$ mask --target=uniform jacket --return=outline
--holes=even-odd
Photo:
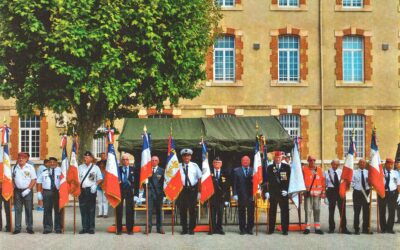
[[[227,172],[221,169],[220,172],[220,178],[217,180],[214,169],[211,169],[211,174],[213,182],[214,190],[214,194],[211,199],[212,204],[220,203],[225,202],[229,202],[230,200],[230,177],[227,173]]]
[[[291,169],[289,165],[282,162],[281,163],[279,170],[277,168],[275,164],[276,163],[271,164],[266,167],[264,165],[263,170],[263,186],[264,192],[269,192],[271,196],[276,197],[282,196],[281,195],[282,190],[288,191],[289,181],[290,179]]]
[[[164,181],[164,169],[158,166],[156,171],[148,180],[148,186],[149,194],[151,197],[155,197],[162,198],[165,196],[164,193],[163,189]]]

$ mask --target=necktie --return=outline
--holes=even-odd
[[[389,185],[390,181],[390,171],[387,171],[387,175],[386,179],[385,188],[387,191],[390,191]]]
[[[127,170],[125,166],[123,169],[123,182],[127,182]]]
[[[217,181],[219,184],[220,175],[220,171],[218,170],[217,169],[216,174]]]
[[[363,190],[366,190],[366,186],[364,176],[364,172],[365,171],[361,170],[361,182]]]
[[[51,171],[51,177],[50,175],[51,179],[51,189],[55,189],[55,185],[54,174],[54,168],[52,168]]]
[[[338,176],[335,170],[334,172],[334,187],[337,188],[339,187],[339,181]]]
[[[245,168],[245,177],[249,176],[248,175],[248,168]]]
[[[185,187],[188,187],[189,185],[188,169],[188,165],[186,165],[185,168]]]

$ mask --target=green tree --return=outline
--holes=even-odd
[[[76,116],[80,147],[84,149],[90,148],[95,130],[108,118],[112,120],[122,117],[139,105],[161,109],[165,100],[176,106],[180,98],[192,99],[200,94],[201,88],[199,82],[205,78],[204,63],[207,50],[212,44],[220,16],[213,0],[37,0],[0,0],[0,94],[5,98],[15,98],[19,115],[31,114],[35,110],[49,109],[57,113],[68,112]]]

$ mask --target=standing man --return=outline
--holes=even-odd
[[[347,228],[346,211],[346,200],[341,198],[339,194],[339,189],[342,171],[342,170],[338,168],[340,164],[339,160],[333,160],[331,163],[331,168],[326,171],[324,175],[326,186],[326,193],[327,199],[325,199],[325,203],[327,203],[329,207],[329,229],[328,233],[333,233],[335,229],[335,219],[334,221],[335,208],[337,205],[341,219],[341,223],[340,227],[343,234],[352,234]]]
[[[11,229],[10,228],[11,223],[10,212],[10,200],[8,201],[5,200],[2,195],[2,183],[0,180],[0,231],[2,231],[2,224],[3,226],[2,219],[2,206],[4,203],[4,207],[6,218],[6,223],[5,230],[6,232],[10,232]]]
[[[134,200],[137,201],[138,189],[138,185],[139,179],[135,171],[134,167],[129,166],[129,155],[125,153],[122,155],[121,166],[118,167],[118,173],[120,181],[121,201],[116,208],[117,228],[117,235],[122,235],[122,223],[124,200],[125,202],[126,225],[127,235],[133,235],[134,213]]]
[[[39,166],[36,172],[37,178],[38,181],[41,177],[41,173],[47,169],[49,168],[49,161],[48,159],[44,159],[43,164]],[[39,197],[38,195],[38,204],[37,211],[42,211],[44,210],[43,205],[43,197]],[[37,192],[41,192],[42,190],[40,188],[38,183],[36,183],[36,188]]]
[[[396,223],[400,223],[400,204],[397,204],[397,219]],[[396,164],[396,168],[399,178],[400,176],[400,161],[397,161]],[[399,195],[400,197],[400,193],[399,191]]]
[[[22,209],[23,205],[25,208],[25,219],[27,226],[27,231],[30,235],[35,233],[32,229],[33,225],[33,216],[32,212],[33,206],[33,194],[32,189],[36,183],[36,179],[37,179],[35,170],[33,166],[27,163],[30,154],[23,152],[18,153],[17,164],[12,169],[12,173],[14,185],[14,193],[15,215],[15,229],[13,234],[19,234],[21,231]]]
[[[212,230],[209,234],[215,233],[223,235],[225,234],[223,230],[222,225],[224,206],[230,206],[230,190],[229,177],[226,172],[221,169],[222,165],[222,160],[218,157],[216,157],[213,162],[213,170],[211,170],[213,183],[214,187],[214,192],[213,196],[209,200],[211,206],[211,212]]]
[[[303,173],[306,190],[304,194],[304,200],[305,218],[306,228],[302,234],[310,234],[310,229],[311,213],[313,213],[315,233],[322,235],[323,233],[320,227],[320,210],[321,198],[325,198],[325,183],[321,167],[315,165],[316,158],[310,155],[307,160],[308,162],[308,166],[303,167]]]
[[[253,235],[254,219],[254,200],[252,192],[253,185],[252,182],[252,177],[253,169],[250,165],[250,158],[247,156],[243,156],[241,159],[241,167],[234,169],[233,176],[233,199],[237,201],[238,205],[239,215],[239,223],[240,235],[248,234]],[[246,221],[246,213],[247,215],[247,224]]]
[[[181,173],[181,178],[183,185],[183,189],[179,196],[179,207],[182,230],[181,235],[188,234],[193,235],[196,224],[196,215],[195,210],[197,202],[200,197],[198,190],[198,183],[201,179],[202,173],[199,167],[196,163],[190,161],[193,153],[191,149],[186,148],[181,150],[180,154],[181,154],[183,162],[179,164],[180,169]],[[189,229],[187,223],[187,214],[189,211]]]
[[[78,168],[81,191],[79,198],[79,205],[81,214],[82,224],[82,229],[78,234],[86,234],[84,233],[95,234],[95,218],[96,196],[97,188],[103,180],[101,172],[98,166],[92,163],[94,158],[90,151],[86,151],[84,154],[84,164],[81,164]]]
[[[44,211],[43,216],[43,225],[44,229],[43,234],[47,234],[53,232],[53,225],[52,212],[54,208],[54,228],[56,233],[58,234],[62,233],[61,228],[61,215],[59,207],[59,196],[60,178],[62,171],[57,162],[57,158],[51,156],[48,161],[49,167],[42,171],[37,181],[39,190],[43,190],[42,192],[38,192],[37,196],[43,200]]]
[[[105,217],[103,218],[108,218],[108,201],[105,195],[105,193],[103,189],[104,183],[100,184],[97,189],[98,203],[98,218]],[[98,167],[99,167],[102,174],[103,180],[105,176],[106,167],[107,159],[106,153],[105,155],[104,151],[100,156],[101,156],[101,160],[96,163]]]
[[[385,198],[381,199],[378,195],[379,214],[380,220],[381,233],[385,233],[396,234],[393,230],[394,221],[396,204],[400,204],[400,198],[398,194],[400,190],[400,180],[397,171],[393,170],[394,163],[394,159],[387,158],[385,164],[384,174],[385,192]],[[389,214],[386,220],[386,208]]]
[[[289,215],[289,208],[288,189],[291,171],[290,165],[282,163],[282,152],[276,151],[274,155],[274,163],[266,167],[268,168],[263,167],[263,177],[264,187],[266,191],[265,198],[270,200],[269,219],[269,230],[268,234],[274,233],[276,220],[277,207],[278,203],[279,205],[281,213],[282,235],[288,235]]]
[[[370,192],[370,187],[368,183],[368,171],[364,168],[366,168],[366,162],[364,159],[360,159],[358,163],[358,169],[354,171],[352,181],[353,193],[354,215],[354,226],[355,234],[358,235],[360,234],[360,229],[359,225],[360,223],[359,216],[362,209],[363,216],[362,233],[365,234],[373,234],[368,230],[369,224],[369,220],[370,214],[368,197]]]
[[[158,166],[159,162],[158,156],[154,156],[151,158],[152,172],[152,176],[148,180],[148,193],[149,191],[148,198],[148,212],[149,216],[148,217],[149,233],[151,233],[152,225],[152,218],[154,209],[156,213],[156,219],[157,233],[164,234],[165,233],[162,227],[162,209],[164,194],[163,190],[164,176],[164,169]]]

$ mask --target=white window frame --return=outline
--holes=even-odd
[[[279,115],[278,119],[284,128],[291,137],[293,140],[297,135],[297,137],[301,137],[301,120],[299,115],[291,114],[281,114],[283,115]]]
[[[347,153],[349,148],[350,140],[353,130],[354,130],[355,134],[355,138],[354,142],[356,147],[357,157],[358,158],[364,158],[365,156],[365,116],[356,114],[351,114],[349,115],[345,115],[344,117],[343,132],[343,151],[346,155]]]
[[[92,152],[94,157],[96,158],[100,158],[100,154],[104,152],[107,156],[106,137],[107,136],[103,136],[92,140]],[[100,127],[96,130],[102,133],[106,131],[106,128],[104,127]]]
[[[41,139],[40,116],[29,116],[24,118],[19,117],[19,151],[23,151],[22,146],[22,132],[25,131],[28,133],[28,150],[23,150],[30,154],[30,160],[38,160],[40,159],[40,155]],[[33,144],[33,134],[34,132],[38,132],[39,136],[39,143],[37,156],[33,154],[32,147],[33,147],[32,142]],[[30,122],[33,117],[35,117],[35,122],[39,120],[39,127],[28,127],[22,128],[21,123],[21,121],[30,120]]]
[[[281,0],[278,0],[278,6],[284,8],[298,8],[300,4],[299,2],[301,1],[297,0],[296,1],[298,2],[296,3],[298,4],[294,5],[289,4],[291,3],[291,0],[284,0],[285,2],[286,3],[281,3]]]
[[[235,82],[236,78],[236,66],[235,49],[236,45],[235,38],[234,36],[226,35],[222,37],[225,38],[229,37],[233,39],[233,48],[215,48],[215,42],[214,44],[213,63],[213,81],[216,82],[224,82],[231,83]],[[223,63],[222,61],[223,69],[223,79],[216,79],[216,52],[220,50],[223,54]],[[228,52],[232,52],[233,56],[233,79],[227,79],[226,68],[225,66],[226,62],[226,53]]]
[[[227,4],[227,2],[228,0],[217,0],[217,4],[222,7],[227,8],[235,7],[235,2],[237,1],[233,0],[232,0],[232,4],[230,5],[231,4]],[[219,2],[221,1],[221,5]]]
[[[215,113],[214,118],[229,118],[236,117],[236,115],[228,113],[222,113],[218,114],[216,114]]]
[[[294,35],[281,35],[283,36],[278,36],[278,82],[281,83],[299,83],[300,81],[300,39],[298,36]],[[298,44],[298,48],[279,48],[280,40],[283,37],[292,37],[297,39]],[[297,52],[297,58],[296,62],[297,66],[297,80],[291,80],[292,77],[290,76],[291,62],[290,52]],[[284,52],[285,53],[287,57],[286,62],[287,67],[286,72],[287,70],[287,75],[285,79],[281,79],[280,64],[280,52]]]
[[[357,6],[356,3],[357,2],[359,1],[357,0],[348,0],[346,1],[349,1],[350,5],[344,5],[346,4],[345,2],[346,0],[343,0],[342,1],[342,7],[348,9],[359,9],[364,7],[364,0],[361,0],[361,6]]]
[[[363,37],[359,36],[345,36],[343,37],[342,56],[342,66],[343,82],[354,83],[360,83],[364,82],[364,66],[365,62],[364,55],[364,41]],[[356,54],[361,52],[361,80],[355,80],[355,62]],[[351,55],[351,79],[345,79],[345,58],[346,52],[350,53]],[[345,48],[344,44],[345,44],[349,38],[352,41],[348,41],[354,43],[357,39],[357,42],[361,41],[361,49],[357,48]]]

